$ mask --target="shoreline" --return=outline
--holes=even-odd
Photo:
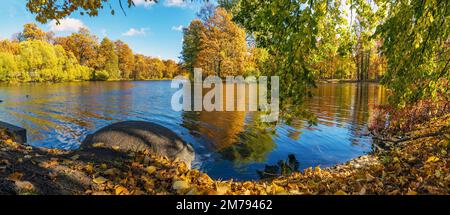
[[[55,84],[74,83],[80,83],[99,82],[128,82],[151,81],[168,81],[173,80],[169,78],[165,78],[163,79],[152,79],[134,80],[109,80],[105,81],[95,80],[87,80],[83,81],[79,80],[62,82],[0,82],[0,84],[7,85],[12,85],[31,84]]]
[[[161,79],[147,79],[137,80],[131,79],[127,80],[123,79],[113,80],[108,80],[104,81],[98,80],[75,80],[71,81],[55,82],[48,81],[38,82],[32,82],[34,81],[26,82],[1,82],[0,80],[0,84],[9,84],[13,85],[28,84],[54,84],[69,83],[73,83],[94,82],[119,82],[132,81],[130,82],[137,81],[164,81],[173,80],[170,78],[163,78]],[[322,79],[317,81],[317,83],[378,83],[379,85],[380,81],[378,80],[368,80],[362,81],[350,79]]]
[[[384,143],[382,148],[378,147],[373,152],[353,159],[345,163],[323,169],[319,167],[309,168],[291,175],[256,181],[213,180],[207,174],[194,169],[188,169],[184,163],[179,161],[171,161],[166,158],[157,156],[147,152],[126,154],[100,149],[96,151],[66,151],[33,147],[19,144],[8,139],[0,141],[0,194],[61,194],[88,195],[129,194],[133,195],[148,194],[195,194],[250,194],[254,195],[267,194],[342,194],[445,194],[449,193],[448,186],[450,181],[448,150],[447,136],[441,137],[428,137],[397,144]],[[413,135],[431,131],[450,123],[450,114],[423,124],[420,131],[415,131]],[[5,133],[0,138],[5,139]]]
[[[350,79],[323,79],[316,81],[319,83],[375,83],[380,84],[380,80],[366,80],[362,81]]]

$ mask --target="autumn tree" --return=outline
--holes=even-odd
[[[232,21],[232,15],[222,8],[217,8],[213,16],[208,19],[205,23],[205,27],[206,31],[201,36],[203,42],[201,45],[201,50],[198,55],[198,66],[203,69],[206,74],[215,74],[223,77],[229,75],[238,75],[244,72],[245,55],[247,54],[245,31]]]
[[[14,54],[18,54],[19,52],[19,43],[17,42],[12,42],[8,40],[0,40],[0,52],[6,52]]]
[[[164,66],[163,77],[166,78],[172,78],[177,75],[178,69],[179,71],[178,64],[173,60],[165,60],[164,62],[163,60]]]
[[[105,71],[108,74],[110,79],[119,79],[120,77],[119,64],[118,57],[115,51],[115,46],[113,42],[106,37],[102,40],[102,41],[99,47],[98,52],[98,57],[97,59],[99,63],[99,67],[97,68],[101,71]]]
[[[22,32],[18,33],[18,35],[16,36],[19,41],[36,40],[45,40],[46,38],[46,33],[39,28],[36,24],[32,23],[27,23],[29,24],[25,24]]]
[[[116,53],[118,57],[118,63],[119,69],[121,73],[121,78],[124,79],[129,79],[133,71],[134,67],[134,61],[135,61],[133,53],[129,46],[127,44],[120,40],[119,40],[115,42],[115,45]]]
[[[353,24],[352,28],[355,42],[353,47],[354,53],[354,61],[356,65],[356,79],[360,81],[365,81],[369,79],[370,70],[372,61],[374,56],[377,52],[375,49],[376,42],[373,36],[377,27],[379,23],[382,23],[386,13],[385,7],[383,5],[377,6],[375,2],[363,1],[359,0],[355,5],[351,5],[351,9],[354,13],[356,17],[352,20]]]
[[[135,60],[134,67],[132,74],[132,78],[135,80],[137,80],[144,79],[144,75],[145,71],[148,71],[148,66],[146,62],[145,56],[141,55],[142,54],[138,54],[134,56]]]
[[[191,72],[193,72],[193,70],[196,66],[198,53],[200,52],[201,42],[202,44],[201,36],[205,30],[203,23],[199,20],[193,20],[188,27],[183,30],[184,31],[182,53],[181,59],[183,60],[185,68]]]
[[[79,80],[88,80],[90,77],[90,68],[79,65],[76,59],[71,52],[66,52],[62,46],[54,45],[44,41],[38,40],[30,40],[19,43],[19,49],[17,53],[7,52],[0,52],[0,80],[10,82],[41,82],[48,81],[55,82]]]
[[[222,76],[243,74],[245,65],[245,57],[247,53],[247,47],[245,35],[245,31],[233,22],[231,14],[221,8],[217,8],[212,16],[209,16],[210,12],[202,17],[209,17],[203,22],[195,19],[185,31],[182,58],[188,68],[198,67],[203,69],[204,75],[217,75]]]
[[[60,45],[67,51],[72,52],[80,64],[86,66],[96,69],[99,67],[97,59],[98,40],[97,37],[91,34],[87,28],[81,28],[77,33],[73,33],[69,36],[65,37],[61,37],[55,38],[55,43]]]
[[[146,63],[148,67],[148,70],[144,73],[145,75],[145,79],[161,79],[163,76],[163,71],[165,70],[165,66],[161,59],[157,58],[147,57],[146,59]]]
[[[17,80],[19,77],[19,67],[16,58],[12,53],[8,52],[0,52],[0,82],[3,82]]]
[[[389,15],[386,21],[378,27],[377,32],[384,41],[381,49],[387,60],[388,69],[381,82],[393,91],[393,95],[389,98],[391,103],[400,106],[420,100],[425,99],[444,99],[447,103],[450,99],[450,90],[449,86],[450,74],[449,70],[450,66],[449,44],[450,32],[449,28],[450,24],[449,12],[450,2],[437,0],[423,1],[380,1],[389,9]]]
[[[259,76],[261,75],[264,68],[265,64],[269,57],[267,50],[253,46],[252,46],[248,48],[248,53],[245,57],[245,64],[244,68],[245,68],[243,75],[248,76],[250,75],[255,76]]]

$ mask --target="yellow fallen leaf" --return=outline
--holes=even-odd
[[[200,195],[201,193],[195,188],[194,188],[190,190],[186,195]]]
[[[93,147],[98,148],[99,147],[103,147],[105,144],[101,142],[97,143],[95,143],[94,142]]]
[[[417,192],[416,192],[412,190],[409,191],[405,194],[408,195],[417,195]]]
[[[248,189],[252,187],[253,185],[253,183],[248,181],[246,182],[245,182],[241,185],[244,187]]]
[[[363,189],[362,187],[358,194],[361,195],[365,195],[366,193],[366,188],[363,187]]]
[[[146,169],[147,173],[151,174],[155,172],[156,171],[156,167],[152,166],[148,166]]]
[[[17,172],[15,172],[11,174],[7,177],[9,180],[16,181],[22,180],[20,179],[23,177],[23,173]]]
[[[216,182],[216,190],[218,195],[223,195],[225,194],[231,189],[229,184],[227,183],[222,182],[218,182],[217,184]]]
[[[99,176],[101,177],[94,178],[93,181],[94,183],[98,184],[102,184],[108,181],[107,180],[107,179],[103,177]]]
[[[214,181],[206,174],[202,173],[198,178],[199,182],[204,183],[211,183]]]
[[[347,193],[341,190],[340,190],[336,192],[335,191],[334,195],[347,195]]]
[[[176,181],[175,181],[172,186],[173,189],[176,190],[184,190],[190,188],[190,186],[188,182],[180,180]]]
[[[128,192],[127,188],[124,187],[119,185],[119,187],[118,185],[115,189],[115,194],[117,195],[124,194],[128,193]]]
[[[15,181],[15,185],[20,189],[25,190],[32,190],[34,189],[34,185],[28,181]]]
[[[315,169],[316,172],[321,172],[321,170],[320,166],[316,166]]]
[[[368,173],[366,173],[366,180],[369,182],[373,181],[374,179],[375,181],[375,177]]]
[[[434,156],[430,156],[427,160],[426,162],[428,163],[432,162],[436,162],[440,160],[439,158]]]
[[[104,171],[103,174],[108,175],[114,175],[116,173],[116,169],[115,168],[111,168],[109,169]]]
[[[93,172],[93,165],[92,164],[88,164],[85,166],[85,170],[88,172]]]
[[[272,194],[282,194],[286,193],[286,191],[283,187],[276,185],[278,184],[273,183],[272,184],[266,187],[266,192]]]

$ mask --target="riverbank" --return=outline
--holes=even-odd
[[[450,132],[447,127],[450,123],[450,113],[417,126],[415,130],[405,135],[412,137],[419,137],[426,133],[432,133],[447,128],[442,135],[419,138],[397,143],[379,143],[373,153],[352,160],[347,163],[324,169],[318,167],[305,169],[302,173],[295,173],[286,177],[280,177],[270,180],[240,182],[212,180],[208,175],[197,170],[189,170],[183,162],[173,161],[147,153],[135,154],[123,154],[111,151],[101,151],[97,153],[78,151],[67,151],[44,149],[22,145],[14,142],[5,134],[0,135],[0,194],[86,194],[90,195],[101,194],[228,194],[380,194],[449,194],[450,173],[449,168],[449,152]]]
[[[74,83],[93,82],[118,82],[137,81],[165,81],[174,80],[170,78],[158,78],[156,79],[118,79],[98,80],[79,80],[63,81],[59,82],[47,81],[35,82],[37,81],[18,82],[12,82],[0,81],[0,84],[9,85],[13,85],[32,84],[53,84],[70,83]]]

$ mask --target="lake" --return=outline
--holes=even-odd
[[[282,123],[271,129],[266,128],[257,121],[257,112],[178,112],[171,110],[171,96],[177,89],[170,89],[170,81],[122,81],[120,82],[84,82],[49,84],[26,84],[14,85],[0,84],[0,100],[5,100],[0,105],[0,120],[26,128],[28,133],[28,143],[35,146],[65,149],[77,149],[86,135],[94,132],[100,128],[118,121],[131,120],[141,120],[155,122],[171,129],[195,148],[196,159],[192,166],[207,173],[212,177],[218,179],[255,180],[259,179],[258,170],[264,170],[266,165],[275,165],[281,160],[287,160],[289,154],[294,154],[299,163],[299,169],[320,165],[326,167],[342,163],[371,151],[371,139],[367,134],[367,125],[374,105],[384,103],[386,91],[379,85],[372,83],[359,84],[355,83],[319,84],[314,97],[308,100],[307,107],[318,116],[318,124],[314,127],[301,120],[296,120],[290,126]]]

